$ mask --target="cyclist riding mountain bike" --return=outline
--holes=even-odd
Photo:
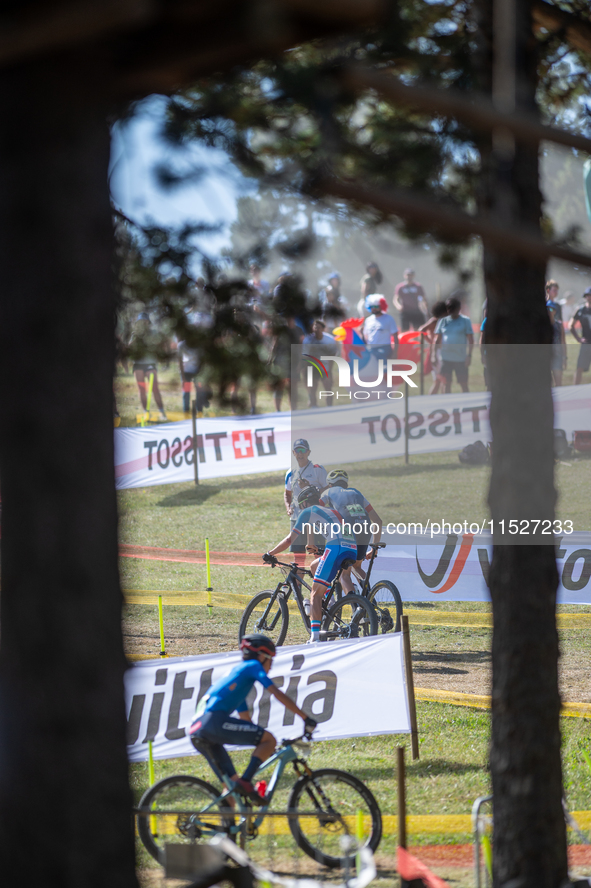
[[[189,732],[193,745],[205,757],[215,774],[223,781],[225,777],[233,781],[237,790],[252,802],[264,805],[264,799],[258,793],[252,783],[252,779],[261,764],[274,753],[276,745],[275,737],[263,727],[252,723],[246,700],[247,696],[257,681],[289,710],[302,718],[307,732],[312,732],[318,723],[305,713],[285,694],[275,687],[268,675],[276,649],[272,640],[261,634],[245,635],[240,644],[244,662],[235,667],[227,676],[216,682],[198,704],[195,716]],[[242,777],[238,777],[231,759],[223,744],[255,747],[249,763]],[[232,717],[232,712],[238,712],[239,718]]]
[[[310,486],[302,490],[298,497],[298,503],[302,509],[294,528],[288,536],[262,557],[265,560],[287,549],[295,538],[306,530],[310,544],[307,549],[311,551],[317,551],[314,541],[314,534],[319,533],[327,539],[326,546],[322,557],[313,561],[309,568],[314,575],[310,603],[310,615],[311,633],[309,642],[318,642],[319,638],[322,613],[322,599],[344,561],[355,562],[357,555],[357,545],[354,535],[344,530],[341,516],[337,511],[321,506],[318,490]]]
[[[327,477],[328,488],[323,491],[321,501],[323,505],[339,513],[343,520],[345,529],[349,528],[354,535],[357,543],[357,552],[356,561],[353,567],[361,579],[365,579],[365,571],[360,567],[366,555],[368,545],[372,544],[376,545],[380,542],[382,527],[382,520],[366,498],[359,490],[348,486],[348,475],[346,471],[337,469],[330,472]],[[353,586],[350,575],[350,570],[342,572],[341,581],[345,593],[353,591]],[[377,525],[378,529],[373,535],[370,529],[372,524]]]

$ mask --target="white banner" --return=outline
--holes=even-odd
[[[403,455],[405,448],[405,400],[364,400],[346,407],[299,411],[292,415],[292,434],[294,438],[306,438],[310,443],[315,461],[323,465],[334,463],[335,444],[338,440],[338,458],[343,463],[352,463]],[[409,454],[417,454],[461,449],[479,439],[485,444],[492,439],[489,420],[490,392],[441,395],[410,396],[408,408]],[[591,429],[591,385],[561,387],[553,389],[554,409],[554,426],[565,431],[569,440],[575,430]]]
[[[343,406],[284,413],[199,419],[197,428],[199,477],[203,479],[287,470],[291,463],[291,440],[302,437],[309,441],[315,463],[334,465],[336,441],[340,462],[349,463],[399,456],[404,453],[404,402],[400,400],[376,400]],[[115,468],[117,489],[139,487],[194,480],[194,457],[191,420],[141,428],[115,429]],[[490,441],[489,409],[490,395],[486,392],[462,394],[411,396],[409,400],[409,453],[414,454],[458,450],[477,440]],[[591,384],[554,388],[555,427],[565,430],[569,439],[575,430],[591,429]]]
[[[323,740],[391,733],[410,733],[410,718],[405,678],[402,633],[376,637],[315,645],[302,645],[279,648],[269,675],[275,684],[319,722],[313,738]],[[139,662],[127,671],[125,679],[128,719],[128,752],[130,761],[142,761],[148,759],[148,741],[153,740],[153,753],[156,758],[170,758],[196,754],[187,734],[198,702],[213,683],[228,673],[242,659],[239,652]],[[256,684],[256,694],[253,709],[253,721],[268,728],[278,740],[303,734],[303,722]]]
[[[291,459],[291,416],[288,412],[255,416],[197,419],[198,474],[200,479],[278,471],[286,471]],[[115,428],[115,465],[116,485],[118,489],[140,487],[194,480],[194,452],[191,420],[158,425],[141,428]]]
[[[472,534],[459,532],[446,535],[395,535],[384,534],[383,541],[390,544],[380,552],[374,563],[371,578],[372,584],[380,580],[390,580],[397,586],[403,601],[491,601],[487,584],[493,542],[489,534]],[[555,535],[557,564],[559,573],[558,602],[572,604],[591,604],[591,532]],[[527,540],[527,536],[520,536],[521,543]],[[398,544],[392,544],[395,538]]]

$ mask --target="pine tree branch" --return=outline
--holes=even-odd
[[[505,253],[536,261],[546,261],[550,256],[578,265],[591,267],[591,256],[561,246],[548,243],[525,228],[508,228],[481,216],[472,216],[460,210],[439,204],[431,199],[418,196],[410,190],[378,187],[357,182],[340,180],[329,176],[322,176],[314,179],[313,188],[315,195],[322,194],[362,205],[371,206],[385,214],[397,216],[421,230],[426,230],[442,236],[463,239],[476,235],[493,247]]]
[[[457,91],[450,89],[438,89],[419,86],[407,86],[395,77],[360,66],[349,66],[344,73],[345,86],[355,90],[372,89],[394,103],[422,110],[430,114],[439,114],[456,119],[473,128],[488,132],[500,128],[510,131],[518,141],[535,145],[544,140],[566,145],[591,154],[591,139],[556,128],[542,125],[532,116],[502,113],[496,110],[485,97],[476,95],[469,99]]]

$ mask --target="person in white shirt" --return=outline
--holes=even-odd
[[[312,463],[309,458],[310,454],[310,446],[306,439],[301,438],[294,441],[293,452],[297,466],[296,470],[288,470],[285,477],[284,505],[290,518],[292,531],[301,511],[297,498],[304,488],[311,485],[321,492],[327,487],[327,471],[322,465]],[[291,552],[305,553],[306,549],[303,537],[301,542],[292,544],[290,548]]]
[[[381,294],[374,294],[367,297],[366,304],[372,313],[364,322],[361,329],[363,338],[369,351],[378,359],[387,359],[395,356],[398,345],[398,328],[395,320],[388,314],[382,311],[382,301],[386,298]],[[394,340],[394,348],[392,348],[392,336]]]
[[[325,332],[325,324],[323,320],[317,319],[313,322],[312,333],[304,337],[302,343],[302,353],[304,357],[307,355],[321,359],[323,355],[334,356],[338,354],[339,350],[338,344],[333,336]],[[316,392],[319,380],[318,375],[315,371],[312,375],[312,387],[307,388],[310,407],[316,407]],[[325,390],[332,390],[332,372],[333,362],[327,362],[326,368],[328,375],[322,383]],[[330,395],[325,402],[332,406],[333,399]]]

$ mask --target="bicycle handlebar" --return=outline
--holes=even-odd
[[[265,553],[262,557],[263,561],[268,564],[273,568],[277,566],[287,568],[291,570],[295,569],[309,576],[312,576],[311,572],[306,568],[300,565],[295,562],[291,563],[280,562],[276,557],[269,554],[270,553]]]

